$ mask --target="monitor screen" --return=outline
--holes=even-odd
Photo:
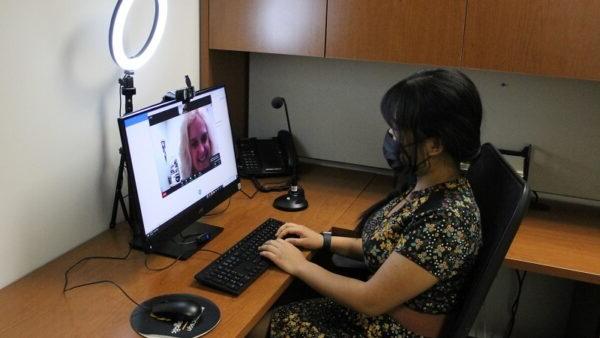
[[[135,194],[136,222],[140,232],[150,239],[162,232],[173,234],[180,231],[236,191],[239,180],[236,165],[226,96],[224,87],[216,87],[198,92],[186,103],[175,101],[154,105],[118,119],[127,161],[130,185],[129,194]]]

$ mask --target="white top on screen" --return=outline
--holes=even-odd
[[[186,105],[180,102],[158,106],[124,119],[125,131],[140,208],[142,221],[146,235],[150,235],[155,230],[190,206],[237,179],[237,171],[227,104],[224,87],[220,87],[210,91],[199,94]]]

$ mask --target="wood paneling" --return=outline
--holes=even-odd
[[[464,67],[486,69],[585,79],[600,79],[600,0],[573,0],[569,1],[559,0],[469,0],[468,5],[464,55]]]
[[[408,63],[454,66],[460,66],[466,7],[465,0],[400,0],[378,1],[352,0],[328,0],[326,57],[386,61]]]
[[[229,112],[232,130],[235,137],[242,138],[248,136],[248,88],[249,56],[247,52],[228,52],[209,49],[209,0],[201,0],[200,13],[200,42],[201,88],[205,88],[216,85],[225,85],[228,102]]]
[[[233,50],[242,51],[312,56],[324,56],[326,11],[327,0],[211,0],[209,8],[210,16],[210,37],[209,44],[211,49]]]

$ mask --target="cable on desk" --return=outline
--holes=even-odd
[[[68,281],[68,275],[71,270],[78,265],[83,262],[88,260],[97,259],[121,260],[125,260],[128,258],[132,251],[132,247],[130,245],[129,248],[127,252],[124,256],[120,257],[110,256],[91,256],[85,257],[81,259],[75,263],[66,270],[64,275],[65,279],[65,281],[63,289],[63,293],[67,291],[71,290],[76,287],[74,287],[67,289]]]
[[[126,260],[132,252],[132,246],[130,246],[127,252],[123,257],[107,256],[90,256],[82,258],[72,265],[66,270],[64,275],[65,281],[63,288],[63,294],[69,291],[79,288],[92,285],[101,284],[105,283],[110,284],[116,287],[133,303],[138,306],[142,306],[136,301],[120,286],[116,282],[109,280],[102,280],[84,283],[69,287],[68,286],[68,276],[70,271],[76,266],[85,261],[95,259],[123,260]],[[147,259],[148,255],[146,255],[145,262],[146,268],[152,271],[162,271],[171,267],[178,261],[181,256],[167,266],[162,268],[157,269],[151,268],[147,265]],[[206,249],[201,249],[198,251],[205,251],[217,254],[217,255],[221,256],[222,254],[218,252]]]
[[[518,283],[518,289],[516,297],[511,308],[511,315],[505,336],[505,338],[510,338],[515,324],[517,311],[518,311],[519,303],[523,285],[527,272],[523,270],[522,275],[519,270],[515,270],[516,275]]]
[[[256,195],[259,190],[258,189],[256,190],[255,191],[252,195],[250,195],[243,190],[241,188],[240,191],[247,197],[249,198],[247,199],[253,199],[255,195]]]
[[[180,255],[176,258],[170,263],[163,267],[159,268],[153,268],[148,265],[148,257],[151,255],[147,254],[145,255],[144,264],[147,270],[152,271],[158,272],[159,271],[163,271],[170,268],[176,264],[183,255],[183,254]]]
[[[129,245],[129,249],[125,255],[121,257],[107,256],[91,256],[85,257],[81,259],[68,268],[65,272],[65,282],[63,288],[63,293],[82,287],[97,284],[107,283],[117,287],[128,299],[136,305],[139,306],[141,305],[133,299],[123,288],[116,283],[112,281],[108,280],[103,280],[79,284],[68,288],[68,275],[71,270],[76,266],[85,261],[93,259],[98,259],[121,260],[126,260],[129,256],[132,251],[132,247]]]
[[[127,293],[123,288],[116,283],[110,280],[99,280],[101,281],[97,281],[80,284],[63,290],[63,293],[67,291],[69,291],[78,288],[91,285],[98,284],[106,283],[111,284],[116,287],[132,302],[138,306],[142,306],[137,302],[130,296]]]
[[[219,253],[219,252],[208,249],[200,249],[197,251],[203,251],[210,252],[216,254],[220,256],[223,254],[221,253]]]
[[[201,235],[203,235],[203,233],[196,233],[185,235],[180,234],[182,233],[177,234],[183,239],[181,240],[185,240],[189,238],[194,237]],[[193,244],[197,243],[196,239],[192,240],[193,241],[179,242],[174,240],[176,239],[171,239],[173,242],[179,245],[186,245]],[[220,256],[223,254],[209,249],[198,249],[198,251],[203,251],[210,252],[216,254]]]
[[[226,207],[222,210],[217,212],[211,213],[204,215],[204,217],[208,217],[218,215],[224,213],[229,207],[231,203],[231,196],[228,200],[228,203]]]

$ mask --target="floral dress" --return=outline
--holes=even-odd
[[[463,176],[459,178],[412,193],[410,201],[404,204],[399,210],[391,212],[397,204],[407,199],[410,190],[392,199],[368,218],[362,230],[362,242],[365,263],[371,272],[375,273],[388,257],[394,251],[414,262],[438,278],[438,282],[430,288],[403,304],[413,310],[429,314],[446,314],[452,311],[458,300],[459,292],[470,271],[482,242],[479,211],[468,181]],[[275,309],[271,322],[271,337],[420,337],[403,327],[389,315],[367,316],[346,307],[328,298],[317,298],[289,304]]]

